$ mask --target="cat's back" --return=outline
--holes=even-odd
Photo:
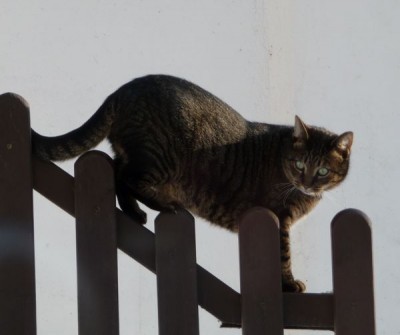
[[[249,122],[227,104],[206,90],[184,79],[166,75],[150,75],[133,80],[119,89],[119,94],[127,105],[133,106],[129,111],[130,115],[123,115],[125,120],[129,117],[135,117],[145,123],[151,122],[156,125],[171,129],[175,134],[191,144],[195,150],[196,149],[217,145],[222,145],[239,141],[245,137],[249,130]],[[141,107],[135,109],[135,105]]]

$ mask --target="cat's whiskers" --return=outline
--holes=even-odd
[[[289,189],[295,186],[291,183],[287,182],[283,183],[279,183],[275,185],[275,186],[278,191],[284,191]]]
[[[291,194],[297,190],[297,189],[294,185],[293,187],[289,189],[283,201],[284,208],[285,207],[286,207],[287,200],[288,200]]]
[[[275,185],[276,190],[278,191],[278,196],[276,197],[280,200],[285,197],[286,193],[288,192],[294,187],[293,184],[287,182],[285,183],[280,183]]]
[[[298,189],[292,184],[290,183],[279,183],[281,184],[277,184],[277,187],[281,189],[280,193],[278,195],[278,199],[283,201],[284,208],[285,206],[286,208],[287,201],[292,193]]]

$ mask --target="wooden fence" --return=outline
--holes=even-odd
[[[35,278],[32,193],[33,188],[76,219],[78,288],[78,322],[80,335],[115,335],[119,334],[117,268],[117,247],[157,275],[159,326],[159,335],[199,335],[198,305],[222,321],[224,327],[241,327],[244,335],[283,334],[283,328],[331,330],[340,335],[375,335],[372,263],[371,230],[368,218],[359,211],[350,209],[340,213],[332,220],[333,293],[321,294],[282,293],[280,280],[279,229],[276,217],[266,209],[256,208],[248,212],[240,223],[239,241],[240,257],[241,295],[196,263],[194,218],[186,210],[175,214],[160,214],[155,223],[155,234],[130,219],[115,207],[115,197],[112,160],[104,154],[96,151],[85,154],[75,163],[75,179],[52,163],[42,161],[31,156],[29,108],[22,98],[13,94],[0,95],[0,333],[14,335],[36,335]]]

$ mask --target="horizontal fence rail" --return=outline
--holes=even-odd
[[[198,305],[219,319],[224,327],[242,327],[244,335],[283,335],[283,328],[332,330],[339,335],[375,335],[371,230],[369,220],[362,212],[350,209],[341,212],[332,220],[333,294],[283,293],[280,278],[279,225],[274,213],[262,208],[251,209],[242,219],[239,225],[239,241],[241,272],[241,295],[196,263],[194,221],[190,213],[184,210],[174,214],[160,214],[155,221],[156,235],[141,225],[133,221],[116,208],[112,161],[107,155],[94,151],[85,154],[75,163],[75,179],[54,164],[30,156],[29,108],[21,98],[12,94],[0,95],[0,151],[0,195],[2,199],[0,206],[0,328],[3,333],[18,335],[36,335],[32,187],[76,219],[78,283],[78,321],[80,335],[91,334],[117,335],[119,331],[118,302],[117,247],[148,269],[157,275],[159,322],[160,335],[199,335]]]

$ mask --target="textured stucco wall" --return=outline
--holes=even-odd
[[[70,130],[84,122],[113,90],[132,78],[150,73],[167,73],[183,77],[197,83],[220,97],[249,119],[275,123],[292,123],[296,113],[307,122],[326,127],[338,132],[353,130],[355,135],[351,173],[343,186],[329,193],[315,211],[294,229],[294,267],[296,276],[305,280],[311,292],[323,292],[331,290],[329,222],[338,211],[347,207],[355,207],[365,211],[373,222],[378,331],[381,335],[398,333],[399,325],[395,310],[400,301],[398,294],[400,271],[396,265],[400,247],[400,229],[395,214],[399,176],[397,150],[399,146],[398,127],[400,60],[398,39],[400,6],[397,0],[375,1],[319,1],[295,2],[283,0],[228,1],[189,1],[185,0],[151,1],[60,1],[38,0],[29,1],[3,0],[0,5],[0,92],[13,91],[25,97],[30,104],[32,126],[42,134],[55,135]],[[38,315],[38,334],[77,335],[75,241],[73,220],[40,197],[35,196]],[[120,302],[121,334],[157,334],[156,277],[120,253]],[[196,227],[198,262],[233,287],[239,290],[237,241],[234,235],[199,221]],[[201,334],[240,334],[238,330],[221,329],[214,318],[200,309]],[[60,164],[72,173],[72,162]],[[310,333],[287,330],[287,334]],[[109,153],[107,143],[100,146]]]

